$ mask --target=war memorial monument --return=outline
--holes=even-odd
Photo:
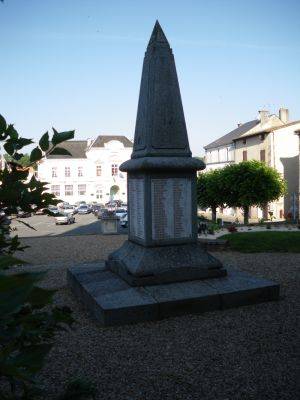
[[[96,263],[73,266],[68,271],[68,282],[75,296],[82,301],[94,317],[104,325],[117,325],[154,320],[186,313],[198,313],[278,299],[280,286],[273,282],[255,277],[223,265],[215,258],[205,251],[197,239],[196,175],[198,170],[204,170],[205,164],[200,160],[192,157],[189,145],[183,109],[173,53],[160,25],[156,21],[145,55],[141,82],[133,150],[131,158],[120,166],[120,170],[128,173],[128,209],[129,231],[128,240],[105,260]]]

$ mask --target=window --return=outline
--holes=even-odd
[[[80,184],[82,185],[78,185],[78,195],[85,195],[86,193],[86,185],[84,184]]]
[[[57,167],[52,167],[52,178],[57,177]]]
[[[265,162],[265,150],[260,150],[260,160],[261,162]]]
[[[102,169],[101,165],[97,165],[96,168],[96,176],[101,176],[102,174]]]
[[[260,135],[260,139],[262,142],[265,138],[265,134],[264,133]]]
[[[96,198],[98,199],[102,199],[103,197],[102,190],[101,189],[97,189],[96,194]]]
[[[118,174],[118,165],[116,164],[112,164],[111,166],[112,176],[117,176]]]
[[[70,177],[70,167],[65,167],[65,177]]]
[[[73,196],[73,185],[65,185],[65,196]]]
[[[51,193],[58,197],[60,196],[60,185],[51,185]]]
[[[243,144],[246,144],[247,140],[245,139],[243,139]]]
[[[78,177],[82,177],[83,175],[83,167],[79,166],[78,169]]]
[[[247,161],[247,151],[243,151],[243,161]]]

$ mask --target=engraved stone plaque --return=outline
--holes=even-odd
[[[188,178],[168,178],[156,179],[151,179],[152,216],[152,240],[164,240],[190,238],[192,234],[191,197],[191,180]]]
[[[134,236],[141,239],[145,239],[145,232],[144,209],[144,178],[130,178],[128,181],[128,188],[129,208],[130,206],[129,213],[129,221],[130,235]]]

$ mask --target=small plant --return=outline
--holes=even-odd
[[[216,234],[214,233],[220,229],[219,225],[215,223],[212,223],[208,225],[208,230],[207,228],[208,234],[213,234],[211,235]]]
[[[264,218],[260,218],[258,222],[259,225],[264,225],[265,221],[265,219]]]
[[[231,226],[227,227],[228,232],[233,233],[237,232],[237,229],[235,225],[229,225]]]

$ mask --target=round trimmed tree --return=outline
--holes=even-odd
[[[197,201],[198,205],[202,208],[210,208],[212,211],[212,221],[216,223],[216,211],[218,207],[224,207],[225,203],[225,192],[222,177],[222,169],[217,169],[206,172],[200,174],[197,181]]]
[[[251,206],[257,206],[263,208],[270,202],[275,201],[286,193],[286,183],[277,170],[271,167],[267,166],[264,162],[260,162],[255,160],[245,161],[239,163],[226,166],[222,171],[222,178],[223,184],[227,189],[225,190],[226,196],[225,203],[230,207],[239,207],[243,209],[244,213],[244,223],[248,225],[249,219],[249,210]]]

